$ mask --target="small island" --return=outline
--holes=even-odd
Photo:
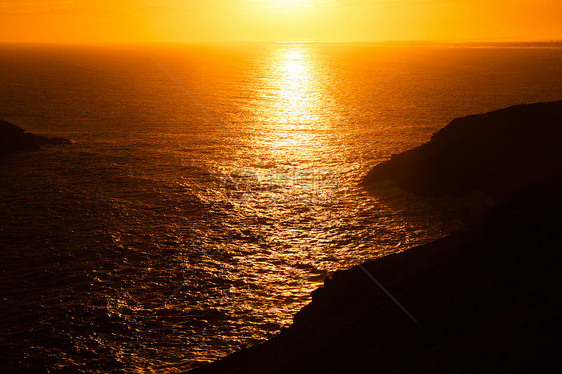
[[[433,136],[431,141],[374,167],[362,184],[374,193],[390,184],[422,196],[455,196],[461,199],[477,190],[494,200],[494,207],[474,225],[435,242],[368,262],[345,271],[339,271],[311,296],[313,300],[296,315],[292,325],[267,342],[244,350],[192,371],[197,374],[212,373],[477,373],[550,373],[562,371],[562,333],[562,252],[559,248],[562,236],[562,102],[517,106],[485,114],[456,119]],[[407,314],[374,282],[373,277],[406,309]]]

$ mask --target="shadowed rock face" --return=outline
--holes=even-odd
[[[562,101],[548,103],[540,103],[529,105],[520,105],[479,115],[474,115],[456,119],[432,136],[431,141],[416,148],[394,156],[388,161],[375,166],[364,179],[363,184],[369,188],[376,188],[379,183],[388,182],[415,194],[429,196],[460,196],[473,191],[484,191],[493,196],[509,194],[524,189],[532,183],[539,183],[559,174],[562,169]]]
[[[9,152],[31,150],[38,149],[42,146],[46,145],[65,144],[70,144],[70,139],[48,137],[27,133],[21,128],[9,122],[0,120],[0,153],[5,153]]]

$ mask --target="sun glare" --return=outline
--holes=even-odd
[[[301,8],[310,8],[315,6],[313,0],[254,0],[260,3],[265,7],[271,9],[289,11],[295,11]]]

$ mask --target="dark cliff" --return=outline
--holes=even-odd
[[[473,191],[483,191],[495,196],[499,195],[503,196],[523,190],[531,184],[540,183],[560,174],[562,155],[562,101],[557,102],[520,105],[479,115],[474,115],[456,119],[432,136],[430,141],[416,148],[394,156],[388,161],[375,166],[365,178],[363,184],[369,188],[376,187],[379,182],[389,182],[415,194],[431,196],[460,196]]]

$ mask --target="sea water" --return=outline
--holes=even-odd
[[[343,44],[254,44],[209,46],[181,45],[114,46],[0,45],[0,117],[37,134],[67,137],[74,143],[1,156],[0,180],[1,318],[1,371],[170,372],[185,370],[267,339],[289,324],[294,314],[310,301],[310,294],[333,272],[440,237],[456,227],[458,223],[437,216],[431,208],[402,209],[357,185],[372,165],[426,141],[453,118],[522,103],[562,99],[562,48],[399,47]]]

